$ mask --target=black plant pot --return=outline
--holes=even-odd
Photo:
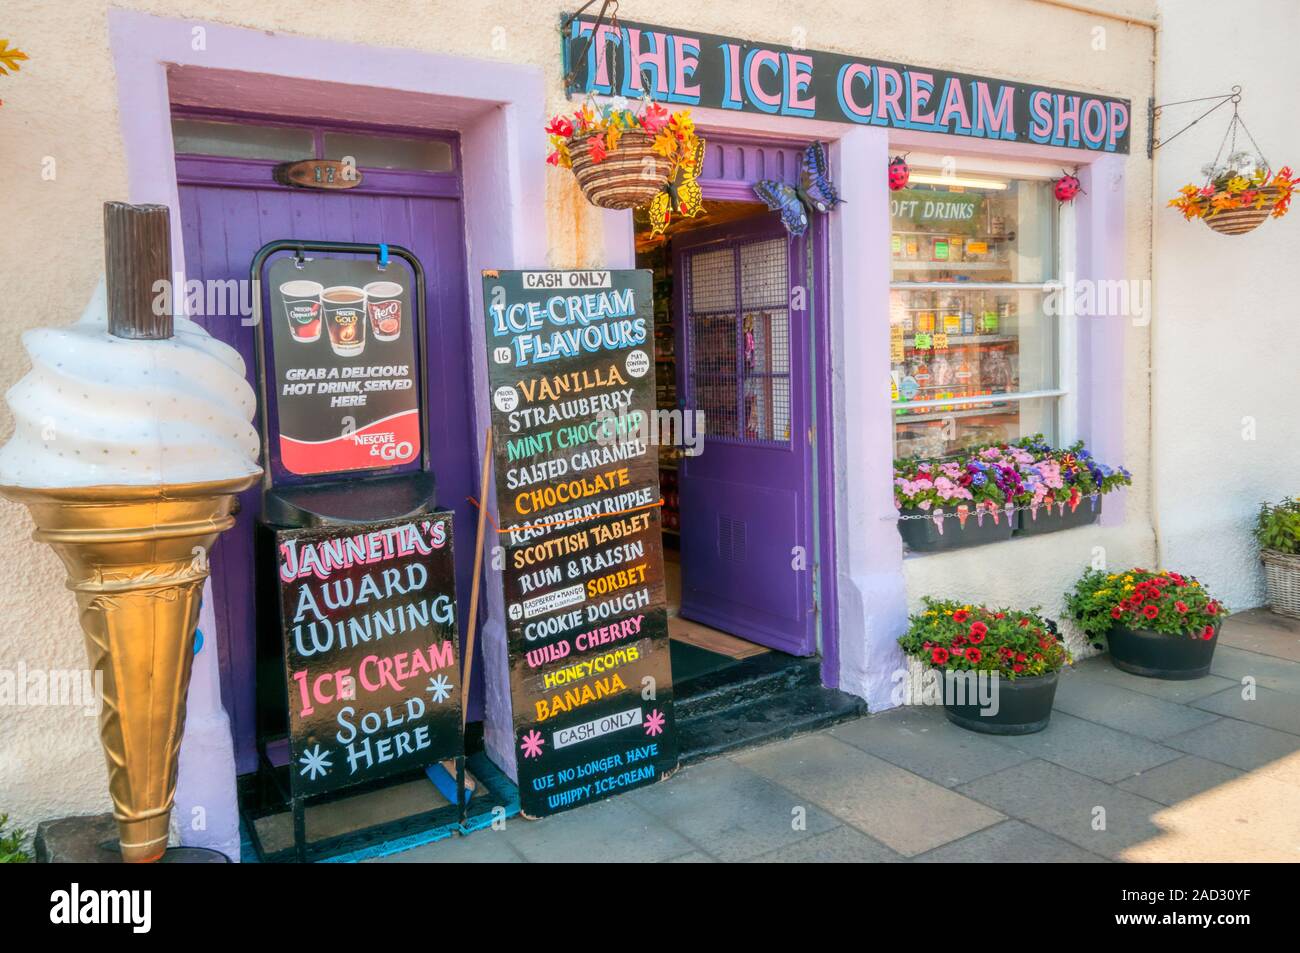
[[[1116,625],[1108,632],[1107,639],[1110,657],[1116,667],[1131,674],[1167,680],[1187,680],[1199,678],[1209,674],[1220,626],[1215,624],[1213,637],[1208,640],[1187,634],[1173,635]]]
[[[975,673],[953,672],[954,679],[946,672],[940,670],[943,703],[948,720],[963,728],[982,733],[1000,735],[1020,735],[1042,731],[1049,723],[1059,676],[1057,672],[1036,676],[1012,679],[998,676],[994,681],[996,695],[985,695],[989,705],[981,704],[976,688]],[[996,673],[978,673],[992,680]],[[962,676],[968,679],[963,686]]]
[[[1011,539],[1015,526],[1015,518],[999,510],[996,523],[992,514],[986,511],[980,518],[973,512],[966,518],[964,527],[954,510],[945,510],[942,533],[927,511],[913,508],[900,510],[900,516],[926,516],[922,519],[900,519],[897,524],[902,538],[909,549],[918,552],[932,552],[954,549]]]
[[[1030,536],[1066,530],[1095,523],[1101,514],[1103,497],[1098,496],[1095,501],[1095,507],[1089,498],[1084,498],[1072,512],[1067,505],[1063,513],[1055,506],[1040,506],[1035,514],[1031,509],[1023,509],[1018,512],[1018,526],[1015,532],[1015,536]]]

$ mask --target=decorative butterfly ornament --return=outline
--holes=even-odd
[[[823,142],[815,142],[807,147],[802,158],[799,180],[795,186],[774,180],[760,180],[753,185],[754,191],[771,209],[780,213],[784,226],[791,235],[798,237],[806,232],[812,212],[825,214],[844,201],[839,195],[829,176],[829,167]]]
[[[704,211],[702,189],[697,180],[703,166],[705,151],[705,139],[697,139],[696,146],[688,160],[680,162],[676,171],[662,191],[656,194],[649,205],[648,214],[652,236],[664,234],[674,214],[686,218],[694,218]]]

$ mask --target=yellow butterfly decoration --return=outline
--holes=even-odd
[[[674,175],[660,192],[652,199],[648,211],[652,237],[663,234],[672,220],[673,213],[685,218],[693,218],[703,213],[703,200],[702,189],[697,180],[703,166],[705,151],[705,140],[697,137],[694,147],[689,156],[680,161]]]

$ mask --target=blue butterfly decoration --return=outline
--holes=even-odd
[[[807,147],[803,155],[798,183],[793,185],[773,180],[759,180],[753,187],[756,194],[765,202],[769,209],[780,212],[785,229],[796,238],[806,232],[812,212],[824,214],[843,202],[830,178],[824,143],[816,141]]]

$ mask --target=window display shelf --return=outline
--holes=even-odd
[[[948,332],[948,350],[965,346],[972,346],[994,344],[1016,344],[1020,340],[1014,335],[988,334],[958,335]],[[904,348],[909,349],[915,349],[914,336],[904,338]],[[926,352],[934,348],[924,348]]]
[[[948,410],[928,410],[916,413],[912,413],[904,409],[896,409],[896,423],[901,424],[938,420],[963,418],[994,415],[1001,413],[1015,413],[1014,405],[1005,401],[1000,401],[995,403],[982,406]]]
[[[904,260],[891,260],[891,268],[896,271],[932,271],[941,270],[964,271],[987,271],[1010,270],[1010,263],[1006,261],[966,261],[934,260]]]

